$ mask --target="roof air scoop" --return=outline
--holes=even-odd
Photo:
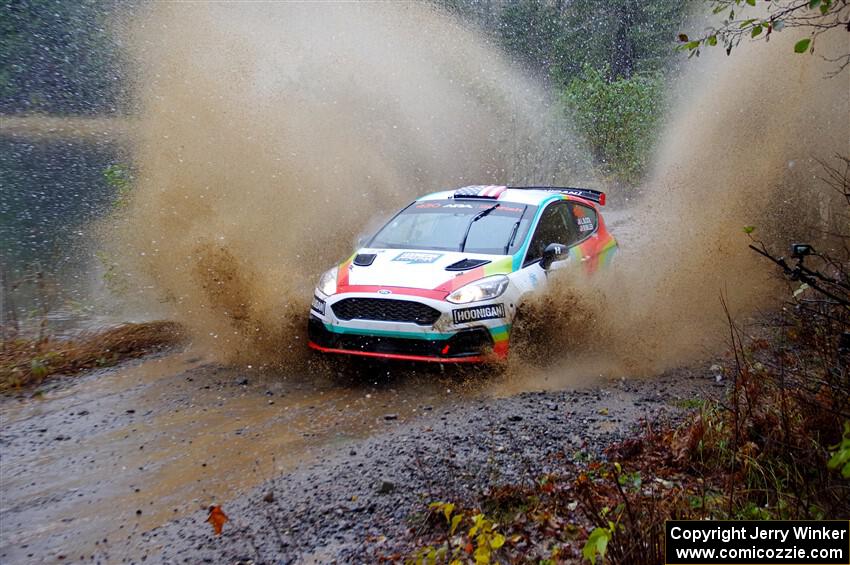
[[[375,254],[359,254],[355,256],[353,263],[357,266],[370,266],[374,261],[377,255]]]
[[[445,270],[450,271],[463,271],[473,269],[482,266],[491,262],[490,260],[476,259],[470,259],[466,258],[461,260],[446,267]]]

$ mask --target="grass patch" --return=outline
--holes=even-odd
[[[702,408],[705,404],[705,400],[701,399],[693,398],[691,399],[681,399],[677,400],[672,403],[675,407],[686,410],[690,410]]]
[[[173,322],[158,321],[152,322],[123,324],[103,331],[86,333],[71,339],[57,339],[50,337],[38,338],[13,338],[0,343],[0,393],[37,386],[47,378],[56,375],[70,375],[91,369],[113,365],[123,360],[137,357],[178,344],[183,338],[181,328]]]

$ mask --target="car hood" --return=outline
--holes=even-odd
[[[512,271],[512,256],[492,255],[446,251],[434,251],[411,249],[379,249],[363,248],[350,260],[345,262],[340,267],[348,270],[347,284],[359,286],[377,286],[400,287],[423,289],[436,289],[462,275],[465,284],[483,277]],[[463,270],[446,270],[446,268],[455,265],[464,260],[486,262],[478,265],[467,263],[471,267]],[[355,264],[367,262],[373,254],[374,258],[368,266]],[[365,260],[354,261],[358,256],[367,256]]]

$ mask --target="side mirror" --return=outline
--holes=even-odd
[[[561,256],[566,253],[567,247],[564,245],[557,243],[551,243],[544,250],[540,265],[544,270],[548,270],[557,257]]]
[[[814,252],[812,245],[796,243],[791,245],[791,253],[792,257],[799,259],[812,254]]]

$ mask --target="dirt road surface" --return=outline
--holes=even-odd
[[[188,352],[175,352],[46,386],[40,394],[1,399],[2,502],[0,508],[0,562],[17,563],[156,561],[251,559],[255,561],[355,558],[368,548],[361,542],[370,532],[387,538],[386,523],[403,527],[405,517],[420,510],[436,484],[451,491],[466,473],[496,472],[502,478],[548,465],[546,454],[590,445],[596,450],[623,434],[641,418],[679,411],[683,402],[718,390],[712,374],[681,371],[655,380],[617,381],[559,391],[503,396],[509,388],[485,374],[399,370],[389,374],[364,374],[342,380],[330,376],[311,378],[212,364]],[[209,504],[222,504],[238,528],[226,527],[226,535],[216,539],[205,520]],[[442,459],[422,464],[423,452],[444,458],[447,448],[464,473],[447,473]],[[273,491],[275,513],[257,503]],[[246,535],[256,540],[264,550],[246,550]],[[392,483],[389,493],[376,495],[384,481]],[[353,501],[356,515],[341,519]]]

